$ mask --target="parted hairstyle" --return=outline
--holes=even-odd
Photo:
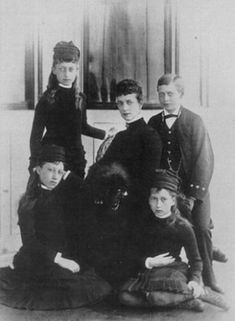
[[[142,102],[143,98],[142,88],[138,83],[138,82],[132,79],[125,79],[121,81],[116,85],[116,97],[124,95],[133,94],[133,93],[136,94],[136,99],[137,97],[138,102]]]
[[[174,83],[176,87],[178,92],[182,95],[184,94],[184,84],[182,79],[181,76],[173,74],[167,73],[168,74],[164,74],[158,79],[157,86],[157,91],[159,87],[159,86],[166,85],[170,85],[168,84]]]

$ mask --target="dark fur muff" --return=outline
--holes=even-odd
[[[111,284],[115,288],[120,286],[130,275],[131,263],[126,261],[126,250],[129,243],[130,232],[133,228],[132,219],[134,212],[132,209],[132,203],[128,195],[129,183],[129,179],[125,169],[119,164],[115,162],[106,162],[100,161],[91,166],[85,181],[85,192],[82,212],[83,216],[84,227],[80,230],[80,236],[82,239],[80,252],[83,256],[85,261],[96,270],[98,274]],[[84,235],[81,236],[81,230]]]
[[[117,210],[119,207],[122,199],[128,195],[129,179],[128,175],[124,168],[118,163],[114,162],[110,163],[98,162],[91,166],[89,170],[88,174],[86,178],[86,183],[88,183],[91,189],[92,197],[96,205],[100,205],[106,207],[110,207],[114,210]]]

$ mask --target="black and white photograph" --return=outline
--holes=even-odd
[[[0,264],[0,321],[197,321],[233,321],[235,312],[235,197],[235,146],[235,0],[0,0]]]

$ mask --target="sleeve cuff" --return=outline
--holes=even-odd
[[[58,252],[55,257],[54,259],[54,263],[58,263],[58,260],[62,257],[62,253],[60,252]]]
[[[148,269],[152,269],[152,268],[149,263],[150,263],[150,259],[152,258],[148,257],[145,261],[145,267]]]
[[[106,131],[104,132],[104,136],[103,140],[106,140],[109,136],[108,131]]]

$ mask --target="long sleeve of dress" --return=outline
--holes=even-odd
[[[26,212],[20,214],[19,217],[19,224],[21,235],[23,246],[24,249],[32,255],[34,256],[35,255],[39,257],[43,257],[50,260],[50,261],[54,261],[55,255],[56,257],[57,252],[44,244],[38,240],[36,233],[35,226],[34,216],[32,211],[24,211]]]
[[[87,136],[99,139],[104,139],[106,133],[105,130],[100,129],[92,126],[87,123],[87,119],[86,104],[86,98],[84,94],[81,94],[80,105],[81,110],[82,114],[82,134]]]
[[[182,228],[182,233],[180,233],[182,236],[182,241],[184,245],[186,256],[188,260],[189,270],[189,281],[195,281],[199,283],[200,281],[201,274],[202,270],[202,261],[199,252],[195,235],[193,229],[190,225],[183,225]]]
[[[41,142],[43,135],[46,123],[47,115],[47,109],[45,103],[45,102],[42,98],[38,103],[35,110],[33,122],[31,131],[30,140],[30,168],[32,168],[36,165],[36,161],[40,153],[41,149]]]

